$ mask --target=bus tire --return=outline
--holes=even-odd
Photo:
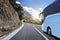
[[[47,34],[49,35],[53,34],[51,32],[51,28],[49,26],[47,29]]]

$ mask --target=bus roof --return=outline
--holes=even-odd
[[[44,13],[44,17],[49,16],[47,15],[55,14],[60,12],[60,0],[57,0],[51,4],[44,9],[42,13],[43,15]]]

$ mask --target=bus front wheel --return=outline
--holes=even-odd
[[[51,28],[49,26],[47,29],[47,34],[50,35],[51,35]]]

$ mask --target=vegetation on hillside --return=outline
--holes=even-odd
[[[33,20],[33,18],[32,17],[28,18],[27,16],[23,16],[24,22],[35,24],[40,25],[43,23],[37,20]]]
[[[22,6],[20,5],[22,4],[18,4],[17,5],[16,0],[10,0],[10,2],[14,8],[18,13],[19,19],[22,20],[22,15],[25,13],[22,12],[23,10]]]

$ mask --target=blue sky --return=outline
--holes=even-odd
[[[42,8],[43,9],[56,0],[15,0],[20,2],[22,6],[29,7],[31,7],[35,9]]]

